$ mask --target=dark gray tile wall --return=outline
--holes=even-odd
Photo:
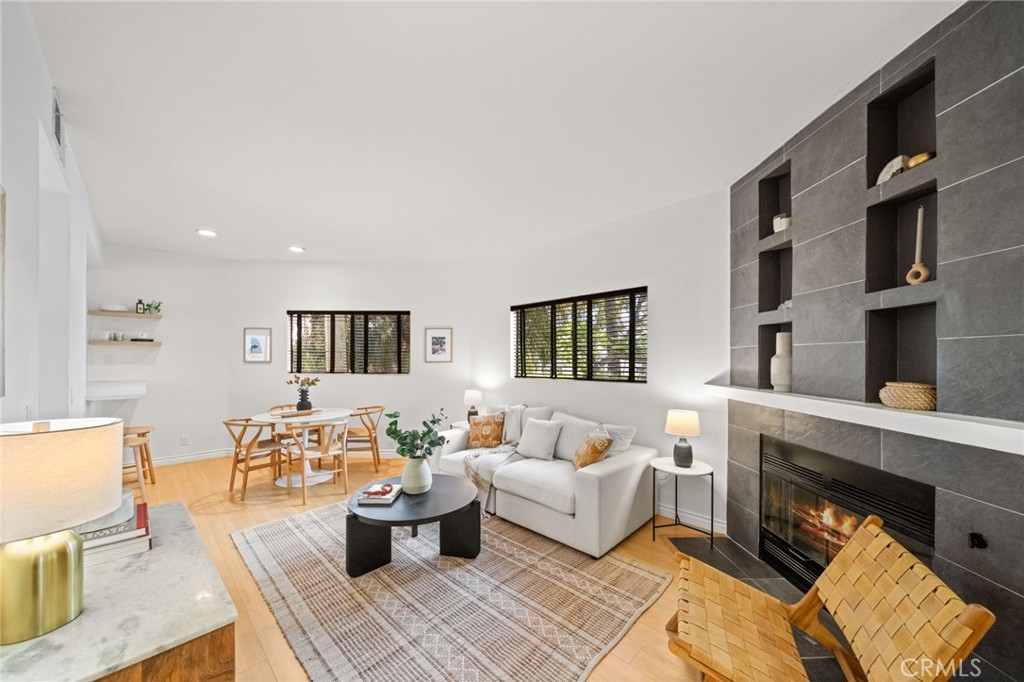
[[[970,2],[963,5],[813,121],[732,187],[732,268],[756,261],[757,254],[783,237],[757,240],[758,181],[788,160],[791,170],[793,225],[785,238],[793,240],[793,310],[757,313],[757,263],[733,272],[731,332],[734,384],[757,387],[757,326],[793,320],[793,392],[823,397],[865,400],[865,310],[936,302],[936,366],[940,411],[1024,422],[1024,92],[1024,2]],[[760,434],[784,439],[936,486],[936,570],[962,598],[984,604],[996,613],[998,623],[978,648],[983,674],[980,679],[1024,679],[1024,655],[1019,644],[1024,621],[1024,457],[735,402],[729,404],[729,535],[751,552],[757,553]],[[937,188],[937,278],[928,284],[865,294],[867,207],[931,183]],[[931,60],[935,64],[936,159],[877,187],[866,187],[867,103]],[[990,541],[987,549],[968,548],[967,533],[980,532]]]

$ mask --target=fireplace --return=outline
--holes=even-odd
[[[847,541],[867,515],[876,514],[882,518],[889,533],[929,566],[933,555],[935,491],[934,487],[787,442],[762,436],[761,461],[761,522],[759,551],[761,557],[802,590],[808,589]]]

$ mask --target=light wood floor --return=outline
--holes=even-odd
[[[246,502],[239,501],[238,488],[229,496],[227,489],[231,460],[224,458],[161,467],[156,470],[157,484],[147,486],[149,502],[153,505],[181,500],[185,503],[239,611],[236,629],[236,667],[238,680],[268,682],[306,680],[305,673],[282,634],[275,619],[230,538],[231,532],[303,511],[338,502],[345,497],[342,485],[327,483],[310,488],[308,505],[302,508],[297,490],[289,498],[285,491],[272,485],[268,470],[256,472],[251,476]],[[668,651],[663,627],[675,605],[675,589],[671,587],[636,623],[617,646],[599,664],[589,679],[601,682],[645,682],[698,681],[699,677]],[[614,549],[618,554],[670,572],[674,569],[672,544],[662,535],[652,543],[649,525],[645,525]],[[377,478],[400,475],[405,460],[385,459],[380,475],[375,474],[369,461],[352,463],[351,490]],[[697,535],[684,528],[670,529],[675,536]]]

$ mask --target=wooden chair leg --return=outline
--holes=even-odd
[[[248,454],[245,455],[244,466],[242,480],[241,495],[240,500],[245,501],[247,489],[247,484],[250,468],[250,458]]]
[[[233,488],[239,463],[238,452],[236,451],[233,456],[232,468],[230,477],[229,486],[229,494],[233,492]]]
[[[302,499],[302,504],[303,506],[307,504],[306,471],[306,461],[302,459],[301,464],[301,477]]]
[[[147,498],[145,478],[143,470],[142,460],[141,447],[133,447],[132,449],[134,457],[137,476],[142,503],[147,503]]]
[[[347,450],[343,450],[341,457],[342,457],[343,468],[344,486],[344,493],[348,495],[349,489],[349,477],[347,455]]]
[[[149,480],[152,484],[156,484],[155,471],[155,467],[153,463],[150,447],[148,441],[143,447],[144,461],[144,465],[148,474]]]

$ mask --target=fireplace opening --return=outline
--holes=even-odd
[[[761,557],[802,590],[807,590],[846,543],[867,515],[876,514],[883,519],[887,531],[929,566],[934,546],[934,487],[804,447],[763,436],[761,459],[761,523],[759,551]]]

